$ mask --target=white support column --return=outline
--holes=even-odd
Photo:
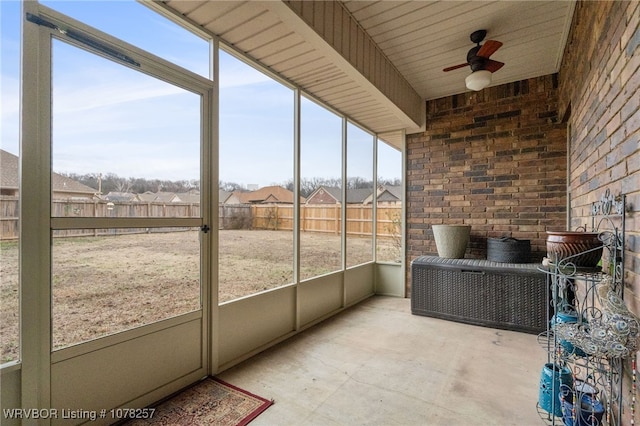
[[[204,283],[209,292],[205,302],[208,307],[208,314],[204,318],[208,320],[207,335],[209,357],[209,363],[208,370],[209,374],[216,374],[219,368],[219,269],[218,265],[219,251],[219,148],[219,113],[220,109],[219,104],[219,40],[215,37],[210,43],[211,49],[210,56],[212,61],[210,71],[213,82],[213,95],[211,100],[210,123],[210,137],[204,142],[210,146],[204,152],[208,160],[205,164],[208,184],[210,232],[208,250],[209,255],[204,263],[208,265],[209,271],[208,282]]]
[[[300,282],[300,216],[301,207],[300,204],[300,179],[301,173],[300,169],[301,151],[301,95],[299,89],[294,89],[294,173],[293,180],[294,186],[293,191],[294,195],[293,208],[293,241],[294,257],[293,280],[296,285],[295,330],[299,330],[301,325],[300,310],[300,292],[298,286]]]
[[[20,86],[21,92],[21,126],[19,175],[20,183],[20,326],[22,370],[21,397],[22,407],[26,409],[49,408],[51,403],[51,379],[50,372],[51,346],[51,232],[50,227],[51,205],[51,98],[51,36],[48,29],[25,20],[27,13],[38,15],[38,2],[24,1],[22,12],[22,57]],[[40,420],[37,424],[49,424],[50,420]]]

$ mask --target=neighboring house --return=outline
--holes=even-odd
[[[164,192],[160,191],[156,193],[156,198],[153,202],[160,203],[176,203],[181,202],[181,200],[175,193],[169,192]]]
[[[307,198],[306,204],[339,204],[342,197],[342,193],[340,188],[336,187],[331,187],[321,186],[313,191]]]
[[[164,192],[160,191],[155,193],[149,191],[139,194],[124,192],[119,192],[113,191],[101,197],[103,200],[112,201],[154,203],[183,203],[200,204],[200,192],[197,190],[191,190],[183,193]]]
[[[391,205],[402,204],[402,186],[384,186],[384,188],[378,195],[378,204],[384,204]]]
[[[141,202],[149,203],[155,201],[156,198],[156,194],[150,191],[146,191],[146,192],[139,194],[137,194],[138,198]]]
[[[53,200],[70,199],[74,200],[83,199],[95,199],[97,190],[67,177],[54,172],[51,179],[52,189],[52,196]],[[0,195],[15,196],[19,196],[19,160],[17,156],[6,151],[0,149]]]
[[[233,192],[225,191],[221,189],[219,189],[219,204],[241,204],[241,202],[237,195]]]
[[[240,192],[236,191],[231,194],[242,204],[293,204],[294,200],[294,195],[292,191],[280,186],[267,186],[254,191],[246,192]],[[300,197],[301,203],[306,201],[304,197]],[[233,204],[230,199],[226,204]]]
[[[365,204],[367,199],[371,197],[372,193],[372,188],[364,188],[360,189],[347,189],[347,204]]]
[[[307,199],[306,204],[310,205],[313,204],[341,204],[342,200],[342,189],[335,187],[331,187],[321,186],[313,192]],[[367,199],[370,199],[372,194],[372,189],[363,188],[361,189],[347,189],[347,204],[365,204]]]
[[[148,191],[141,194],[137,194],[137,200],[130,200],[133,201],[138,201],[148,203],[199,203],[200,200],[199,191],[194,192],[189,192],[178,194],[170,192],[165,192],[159,191],[155,193]]]
[[[230,196],[225,200],[224,204],[240,204],[249,203],[245,194],[248,194],[248,192],[234,191],[230,194]]]
[[[397,186],[379,185],[377,192],[377,201],[378,205],[397,205],[401,204],[402,196],[402,186]],[[373,200],[372,194],[365,200],[365,204],[371,204]]]
[[[200,191],[196,189],[192,189],[192,190],[182,193],[177,193],[176,196],[178,197],[179,201],[183,203],[198,204],[200,203]]]
[[[140,201],[140,200],[137,194],[126,192],[118,192],[112,191],[102,197],[102,199],[106,201],[117,202],[131,202]]]
[[[3,150],[0,150],[0,195],[7,196],[18,196],[19,194],[18,157]]]

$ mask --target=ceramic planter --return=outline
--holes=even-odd
[[[561,386],[573,387],[573,379],[571,371],[566,367],[561,367],[556,364],[548,363],[544,365],[541,373],[539,389],[539,398],[538,403],[540,408],[556,416],[561,417],[562,415],[561,401],[559,397]]]
[[[603,244],[598,237],[598,233],[594,232],[564,231],[547,231],[547,237],[546,244],[548,257],[553,260],[559,260],[564,259],[578,267],[596,267],[602,256],[602,248]]]
[[[439,257],[444,258],[459,259],[464,257],[469,240],[471,225],[432,225],[433,232],[437,250]]]

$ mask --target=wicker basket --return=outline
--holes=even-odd
[[[530,240],[521,240],[510,237],[504,237],[500,238],[487,238],[487,260],[503,263],[529,263],[531,256],[531,244]]]

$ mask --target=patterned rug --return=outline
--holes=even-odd
[[[163,425],[196,425],[243,426],[247,424],[270,406],[273,402],[236,387],[216,378],[210,377],[185,390],[168,400],[158,405],[151,419],[140,419],[127,422],[126,426]]]

